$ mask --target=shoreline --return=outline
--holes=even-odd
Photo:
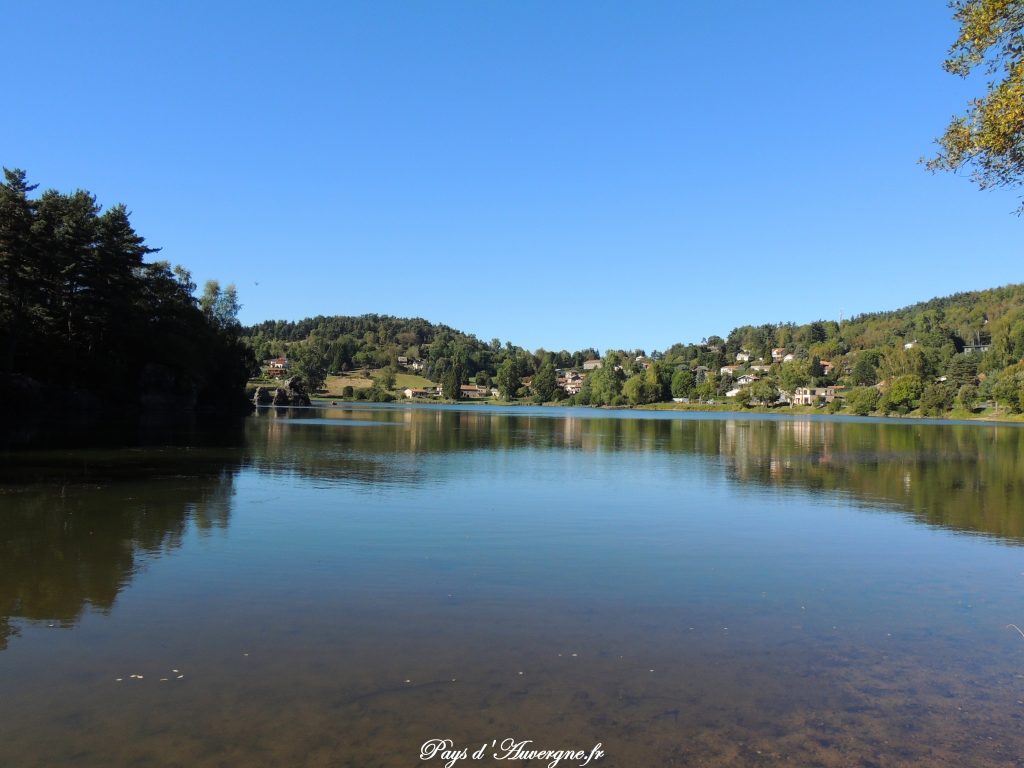
[[[559,402],[536,403],[520,401],[480,400],[414,400],[401,398],[387,403],[379,403],[351,398],[312,396],[313,405],[350,405],[355,404],[405,406],[427,405],[488,406],[519,408],[578,408],[596,411],[632,411],[681,413],[798,416],[825,416],[842,419],[881,419],[895,421],[976,423],[981,424],[1003,424],[1015,426],[1024,426],[1024,414],[1006,414],[983,413],[973,415],[957,410],[942,416],[928,416],[916,412],[905,414],[893,414],[871,413],[863,415],[854,414],[847,411],[830,412],[825,408],[817,408],[810,406],[768,408],[763,406],[741,408],[727,404],[698,406],[673,403],[652,404],[635,406],[627,405],[612,406],[570,405]]]

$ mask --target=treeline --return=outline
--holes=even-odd
[[[259,361],[286,355],[314,388],[328,373],[342,373],[356,369],[397,367],[399,357],[422,361],[424,376],[438,382],[449,382],[448,392],[468,381],[489,385],[504,363],[519,379],[534,376],[545,361],[564,368],[581,366],[585,360],[599,358],[599,352],[594,349],[552,352],[541,350],[531,352],[495,338],[486,342],[445,325],[435,324],[421,318],[406,318],[369,314],[360,316],[319,316],[298,321],[268,321],[244,328],[244,336]]]
[[[0,368],[8,385],[14,386],[23,398],[71,403],[147,407],[237,407],[243,400],[245,382],[254,368],[250,350],[241,342],[236,318],[238,303],[232,287],[224,290],[211,281],[199,300],[188,272],[165,261],[144,261],[155,252],[133,228],[124,204],[102,210],[93,195],[81,189],[68,195],[48,189],[35,197],[24,171],[4,169],[4,181],[0,186]]]
[[[936,416],[958,407],[968,412],[990,402],[1019,413],[1024,409],[1024,285],[1011,285],[939,298],[894,311],[864,314],[842,323],[822,320],[804,324],[785,323],[735,327],[726,338],[712,336],[694,344],[675,344],[663,353],[653,352],[643,371],[627,358],[614,361],[622,369],[595,375],[577,400],[592,403],[654,403],[676,396],[705,400],[730,393],[741,404],[771,404],[800,387],[838,387],[843,391],[829,406],[834,410],[845,408],[859,414],[920,411]],[[737,380],[745,375],[758,379],[747,386],[737,387]],[[736,369],[723,374],[725,366]]]
[[[448,394],[467,381],[497,386],[505,399],[528,397],[595,405],[642,405],[682,398],[703,401],[726,398],[743,405],[774,405],[800,387],[839,387],[829,407],[858,413],[922,411],[937,416],[956,407],[969,411],[990,402],[1020,413],[1024,406],[1024,284],[934,299],[890,312],[864,314],[845,321],[821,320],[804,324],[782,323],[735,327],[726,337],[713,336],[646,354],[643,349],[606,351],[601,369],[587,375],[579,392],[569,397],[558,384],[557,370],[576,368],[601,355],[593,348],[572,352],[530,351],[495,339],[488,343],[441,324],[378,315],[318,317],[295,322],[267,322],[245,329],[245,337],[260,360],[285,354],[312,376],[364,367],[395,367],[400,356],[424,361],[426,377],[443,383]]]

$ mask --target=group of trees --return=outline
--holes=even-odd
[[[424,361],[426,377],[442,383],[446,397],[457,398],[460,386],[468,382],[497,387],[503,399],[530,398],[542,402],[565,399],[574,404],[609,405],[641,405],[683,398],[704,400],[723,397],[735,388],[735,377],[719,374],[722,367],[736,364],[740,352],[770,370],[747,370],[759,379],[734,395],[740,404],[770,404],[799,387],[838,385],[845,387],[848,409],[856,413],[922,410],[936,415],[957,406],[969,410],[979,402],[993,402],[1012,410],[1024,409],[1019,363],[1024,357],[1024,286],[1015,285],[939,298],[894,311],[861,315],[842,323],[824,320],[803,324],[785,323],[735,327],[726,337],[714,336],[647,354],[641,349],[607,351],[603,366],[586,377],[580,393],[569,398],[558,385],[558,370],[582,367],[583,361],[599,357],[595,349],[572,352],[531,351],[496,340],[486,343],[451,328],[420,320],[377,316],[316,318],[292,324],[265,323],[245,331],[248,344],[266,354],[287,354],[297,371],[314,389],[330,371],[345,371],[360,362],[395,371],[399,355]],[[793,357],[781,364],[772,353]],[[533,377],[526,389],[522,381]]]
[[[23,171],[4,169],[4,180],[0,187],[0,369],[8,380],[45,388],[52,393],[88,393],[92,398],[124,405],[176,401],[211,406],[240,403],[251,368],[251,353],[240,340],[237,318],[238,300],[233,287],[223,289],[215,282],[208,283],[200,299],[193,296],[196,287],[187,271],[163,261],[144,261],[155,250],[132,228],[126,207],[119,204],[103,211],[92,194],[82,190],[67,194],[49,190],[35,197]]]

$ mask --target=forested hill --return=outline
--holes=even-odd
[[[724,338],[714,335],[692,342],[675,344],[663,351],[606,350],[601,375],[591,375],[571,400],[580,404],[644,404],[679,398],[735,397],[740,402],[770,404],[801,387],[875,388],[872,393],[862,393],[860,408],[914,410],[921,408],[937,413],[958,405],[969,411],[975,402],[998,402],[1018,411],[1024,407],[1024,284],[1008,286],[933,299],[893,311],[862,314],[846,321],[820,320],[803,324],[779,323],[736,327]],[[545,382],[554,375],[544,369],[580,368],[584,361],[602,357],[596,349],[530,352],[509,343],[479,341],[475,336],[418,318],[366,315],[358,317],[322,316],[294,322],[268,321],[242,331],[259,360],[285,355],[316,381],[329,371],[392,366],[421,360],[426,377],[447,382],[445,391],[452,391],[456,382],[497,380],[503,392],[520,392],[516,381],[544,373]],[[536,391],[536,384],[530,387],[534,397],[549,397]],[[895,381],[895,396],[886,394]],[[555,390],[556,399],[570,396]]]
[[[259,360],[286,355],[309,365],[309,356],[316,357],[327,371],[345,371],[357,368],[394,366],[400,357],[423,362],[425,375],[438,380],[454,364],[461,365],[464,376],[471,378],[481,371],[494,376],[505,359],[514,359],[525,376],[538,366],[537,357],[520,347],[495,339],[485,342],[472,335],[442,324],[435,324],[421,318],[401,318],[383,315],[368,314],[359,316],[319,316],[296,321],[266,321],[242,330]],[[560,367],[580,366],[585,360],[599,357],[595,348],[578,351],[541,352],[541,357],[550,356],[554,364]]]
[[[1021,321],[1024,304],[1024,284],[1015,284],[991,289],[960,293],[945,297],[934,298],[898,310],[860,314],[843,325],[844,334],[854,348],[864,349],[879,346],[912,336],[938,333],[947,335],[955,345],[976,345],[1003,334]]]

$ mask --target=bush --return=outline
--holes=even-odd
[[[847,406],[853,414],[864,416],[870,414],[879,404],[880,396],[879,391],[872,387],[860,387],[852,390],[847,397]]]

